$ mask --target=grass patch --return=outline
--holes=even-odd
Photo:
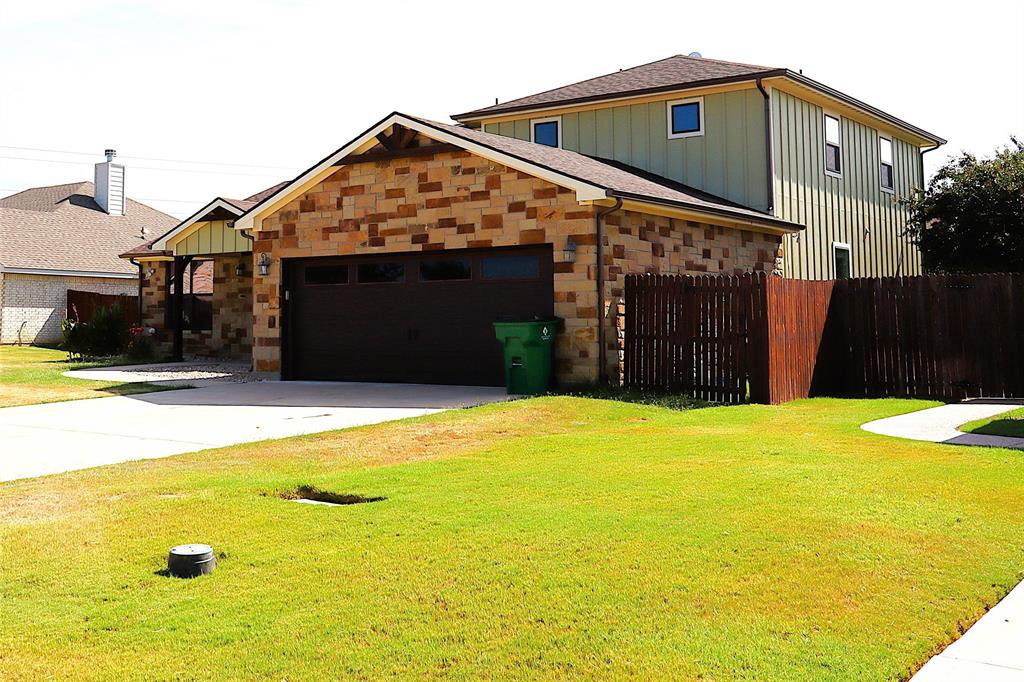
[[[0,601],[9,617],[0,619],[0,679],[169,679],[193,673],[216,679],[294,679],[394,677],[815,680],[904,679],[1011,589],[1024,569],[1024,458],[1019,452],[904,441],[863,432],[860,423],[935,405],[924,401],[815,399],[775,407],[751,405],[679,411],[632,403],[565,397],[548,397],[453,411],[395,423],[129,463],[0,485]],[[169,546],[202,541],[231,556],[207,580],[174,582],[159,577]],[[262,494],[306,487],[387,495],[387,503],[354,505],[336,514]]]
[[[95,381],[62,376],[65,371],[126,364],[138,364],[121,358],[114,358],[97,362],[67,362],[67,352],[56,349],[32,346],[0,346],[0,407],[5,407],[121,395],[129,395],[164,390],[171,388],[147,383],[130,383]]]
[[[978,434],[1011,437],[1024,438],[1024,407],[1007,413],[1000,414],[993,417],[970,422],[959,427],[960,431]]]

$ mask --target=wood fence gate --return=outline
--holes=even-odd
[[[634,275],[626,276],[623,375],[625,385],[678,391],[711,401],[777,403],[812,395],[878,396],[887,395],[956,399],[967,397],[1024,397],[1024,346],[1024,275],[934,276],[816,281],[792,280],[755,273],[738,276],[672,276]]]

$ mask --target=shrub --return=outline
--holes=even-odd
[[[68,319],[62,321],[62,330],[64,338],[64,348],[72,359],[92,358],[116,355],[125,352],[128,346],[130,337],[128,324],[118,303],[108,307],[97,308],[90,322]]]

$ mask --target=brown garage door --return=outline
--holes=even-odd
[[[283,323],[283,376],[288,379],[500,385],[504,382],[501,351],[491,324],[499,320],[553,316],[553,265],[551,245],[525,247],[287,260],[284,267],[286,298]]]

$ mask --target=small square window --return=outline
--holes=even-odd
[[[703,114],[702,110],[703,102],[701,98],[668,102],[668,121],[669,139],[703,135]]]
[[[560,147],[560,121],[557,117],[553,119],[544,119],[531,121],[531,136],[534,143],[540,144],[552,147]]]
[[[834,255],[835,279],[846,279],[851,277],[851,268],[850,247],[845,244],[834,243],[833,247]]]
[[[892,191],[894,187],[893,158],[892,140],[879,136],[880,183],[881,187],[885,190]]]
[[[841,134],[840,119],[826,114],[824,117],[825,139],[825,169],[827,173],[837,175],[841,174],[842,170]]]

